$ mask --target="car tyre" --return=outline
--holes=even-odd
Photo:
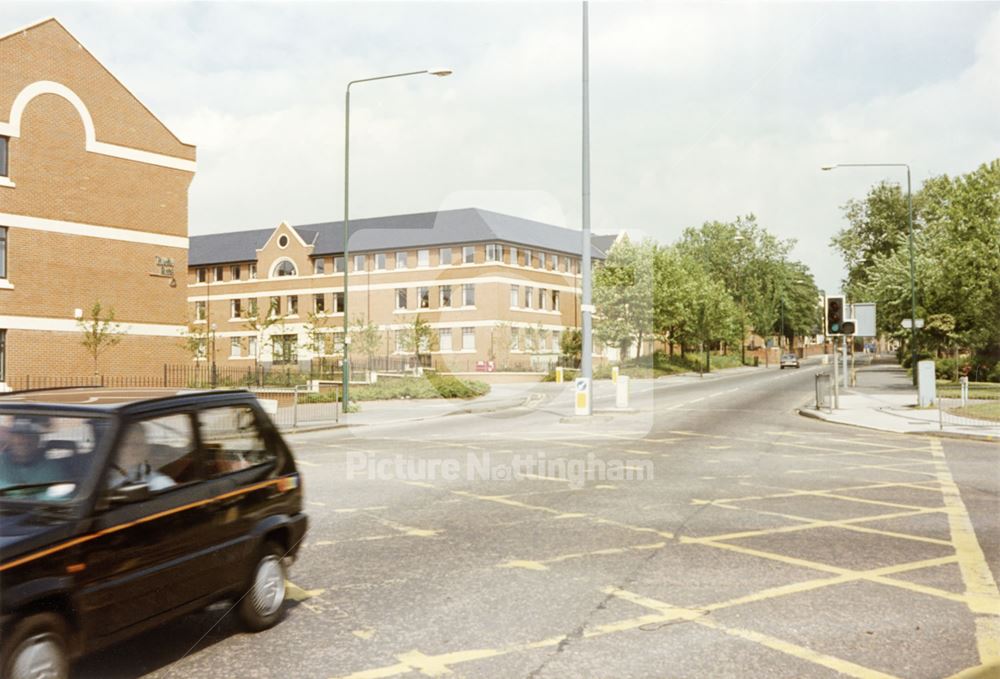
[[[62,617],[54,613],[39,613],[27,617],[20,621],[3,641],[2,646],[3,665],[0,674],[5,679],[68,679],[69,675],[68,634],[67,625]]]
[[[270,628],[279,622],[283,616],[286,590],[285,581],[287,571],[284,560],[284,548],[273,542],[266,542],[257,557],[246,593],[239,604],[239,615],[245,626],[252,631],[260,631]]]

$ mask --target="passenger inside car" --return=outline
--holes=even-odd
[[[147,441],[142,425],[137,423],[130,425],[126,432],[119,448],[118,459],[113,463],[109,473],[106,486],[110,489],[133,483],[146,483],[151,491],[161,490],[176,485],[174,478],[170,477],[151,465],[151,448]]]

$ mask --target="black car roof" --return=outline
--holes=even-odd
[[[191,389],[161,388],[106,388],[85,387],[81,388],[48,389],[0,394],[0,408],[55,408],[67,410],[112,413],[121,413],[135,409],[144,409],[148,406],[156,405],[181,407],[219,401],[232,401],[234,396],[253,399],[253,394],[245,390],[212,391]]]

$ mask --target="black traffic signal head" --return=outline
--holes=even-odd
[[[846,335],[854,335],[856,330],[855,320],[845,320],[842,324],[841,332]]]
[[[830,296],[826,298],[826,324],[827,334],[834,335],[842,334],[844,331],[843,327],[844,319],[844,296]]]

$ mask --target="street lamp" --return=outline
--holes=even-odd
[[[830,171],[840,167],[905,167],[907,176],[908,228],[909,257],[911,303],[911,367],[914,383],[917,379],[917,346],[915,272],[915,262],[913,228],[912,194],[911,187],[911,173],[910,166],[905,163],[838,163],[840,164],[825,165],[820,168],[824,171]]]
[[[445,68],[434,68],[379,76],[349,81],[345,92],[345,138],[344,161],[344,192],[343,253],[344,268],[343,275],[343,321],[344,343],[342,402],[345,413],[349,404],[349,390],[350,368],[349,352],[350,340],[349,331],[348,290],[349,252],[348,244],[349,230],[349,143],[350,121],[350,102],[351,86],[355,84],[380,80],[426,74],[441,77],[451,75],[453,70]]]

